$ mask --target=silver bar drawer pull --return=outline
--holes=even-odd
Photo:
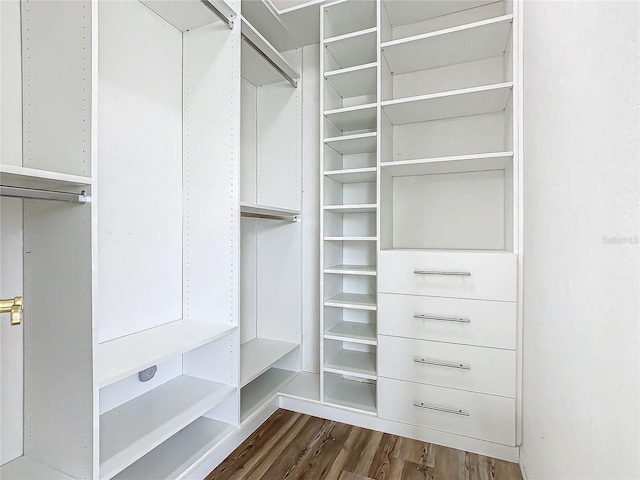
[[[446,362],[434,360],[430,360],[423,358],[417,357],[419,358],[414,358],[414,362],[417,363],[444,367],[465,370],[471,370],[470,365],[460,363]]]
[[[422,270],[414,270],[414,274],[419,275],[433,275],[456,276],[471,276],[471,272],[463,271],[444,271]]]
[[[440,321],[454,322],[463,323],[471,323],[471,320],[469,318],[459,317],[452,317],[438,316],[422,314],[414,314],[414,319],[422,319]]]
[[[458,415],[463,416],[470,416],[470,413],[459,409],[458,410],[449,408],[432,405],[426,404],[422,402],[414,402],[414,407],[422,408],[436,411]]]

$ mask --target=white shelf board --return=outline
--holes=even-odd
[[[275,395],[296,376],[296,372],[277,368],[270,368],[241,389],[241,421],[245,420]]]
[[[243,387],[256,378],[265,372],[276,362],[295,349],[299,347],[300,344],[260,338],[256,338],[241,345],[241,386]]]
[[[292,219],[300,214],[300,210],[287,209],[279,207],[240,202],[241,213],[259,216],[277,217],[288,218]]]
[[[347,68],[358,65],[375,62],[377,61],[376,42],[377,44],[377,28],[370,28],[347,34],[334,37],[324,40],[324,44],[325,48],[341,68]]]
[[[336,265],[324,269],[324,273],[331,274],[353,275],[368,276],[377,276],[376,265]]]
[[[377,380],[376,367],[376,354],[371,352],[364,352],[352,350],[347,350],[343,349],[331,359],[325,362],[324,371],[327,372],[345,375],[371,380]]]
[[[343,33],[366,28],[376,25],[376,2],[348,1],[342,2],[334,2],[323,7],[324,13],[325,32],[329,26],[331,31]]]
[[[325,144],[344,156],[345,155],[367,153],[375,153],[377,142],[377,132],[366,132],[368,133],[363,133],[327,138],[324,141]]]
[[[337,170],[325,171],[324,174],[327,177],[344,184],[359,183],[366,183],[375,182],[377,178],[377,167],[365,167],[359,168]]]
[[[378,237],[362,237],[342,236],[328,236],[324,237],[325,242],[326,241],[376,241]]]
[[[376,95],[376,89],[377,63],[373,62],[365,64],[347,68],[327,72],[323,75],[327,81],[342,98],[347,98],[368,95]]]
[[[222,0],[141,0],[141,2],[180,31],[186,31],[195,29],[222,20],[231,28],[237,16],[236,12]],[[219,14],[215,14],[216,10]]]
[[[376,388],[375,384],[354,381],[345,379],[341,379],[336,386],[329,392],[325,392],[325,402],[372,413],[376,413]]]
[[[315,401],[320,401],[319,374],[307,372],[299,372],[292,381],[287,384],[280,390],[280,394],[284,396],[298,398]]]
[[[426,1],[404,0],[387,0],[383,2],[383,7],[388,15],[392,25],[397,26],[413,23],[485,5],[496,2],[496,0],[434,0]]]
[[[373,345],[377,345],[377,341],[376,324],[349,322],[344,321],[339,323],[324,334],[325,339],[344,341],[362,344]]]
[[[505,52],[513,20],[513,14],[499,17],[405,38],[386,42],[381,45],[382,52],[393,74],[399,74],[488,58],[501,55]]]
[[[341,293],[324,301],[324,306],[344,308],[366,310],[374,311],[377,310],[376,295],[364,294]]]
[[[80,176],[24,167],[5,164],[0,164],[0,185],[4,186],[50,190],[67,190],[72,189],[76,190],[80,187],[85,186],[90,186],[92,181],[90,177]]]
[[[409,176],[435,174],[484,171],[505,169],[508,164],[513,160],[513,152],[497,152],[495,153],[489,153],[443,157],[437,157],[424,159],[400,161],[388,162],[382,162],[381,166],[387,174],[393,177],[400,176]]]
[[[282,16],[277,13],[270,2],[259,0],[241,0],[241,9],[242,17],[246,19],[258,31],[279,51],[284,52],[296,48],[300,46],[293,37],[292,34],[284,23]]]
[[[112,410],[100,415],[100,478],[111,478],[148,453],[163,442],[217,405],[236,389],[235,387],[184,375],[180,375],[166,383]]]
[[[71,480],[74,478],[39,462],[27,456],[21,456],[0,467],[0,479],[13,480]]]
[[[186,472],[189,468],[236,428],[232,425],[204,417],[200,417],[151,451],[130,466],[114,477],[114,480],[139,480],[144,478],[163,479],[170,479],[177,478]]]
[[[97,351],[98,384],[100,388],[116,382],[145,369],[159,363],[172,356],[182,354],[222,337],[237,330],[237,326],[200,322],[189,320],[180,320],[99,344]]]
[[[325,118],[332,123],[343,132],[348,131],[371,129],[376,129],[376,103],[367,104],[330,110],[324,112]]]
[[[512,82],[463,89],[382,102],[382,109],[393,125],[412,123],[497,112],[504,110],[511,95],[513,86]]]
[[[334,205],[324,206],[323,209],[328,212],[347,213],[372,213],[376,212],[377,208],[377,204],[358,204],[354,205]]]

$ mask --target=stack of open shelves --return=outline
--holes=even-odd
[[[367,412],[376,412],[375,384],[377,379],[376,353],[377,339],[376,325],[377,231],[378,203],[377,199],[378,103],[378,7],[375,1],[348,1],[327,4],[321,8],[322,52],[321,56],[322,168],[321,218],[322,252],[322,308],[321,389],[323,401]]]

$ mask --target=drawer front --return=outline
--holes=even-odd
[[[515,446],[515,400],[507,398],[469,392],[441,387],[425,385],[380,377],[378,381],[378,413],[380,418],[466,436],[510,446]]]
[[[388,335],[507,349],[516,349],[516,303],[479,300],[457,299],[408,295],[378,294],[378,327],[380,335]]]
[[[467,252],[396,251],[381,251],[379,257],[378,291],[384,293],[393,293],[476,299],[507,301],[516,301],[516,255],[504,253]]]
[[[515,398],[516,382],[516,360],[514,351],[444,343],[385,336],[380,335],[378,341],[379,375],[390,378],[454,388],[476,392]]]

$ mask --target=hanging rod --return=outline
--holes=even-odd
[[[275,215],[263,214],[245,212],[241,212],[241,216],[247,218],[265,219],[276,220],[296,222],[298,221],[298,216]]]
[[[84,190],[80,193],[74,193],[43,190],[20,187],[0,186],[0,196],[19,198],[45,200],[58,201],[72,203],[84,204],[88,202],[88,199]]]
[[[237,14],[222,0],[200,0],[202,4],[221,20],[222,20],[229,29],[233,30],[234,26],[234,20]]]

